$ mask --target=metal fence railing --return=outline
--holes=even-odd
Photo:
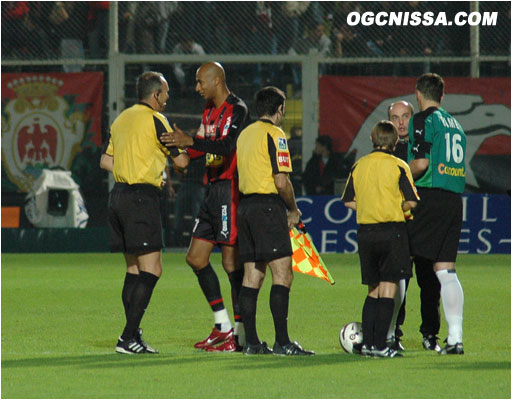
[[[2,6],[2,60],[76,58],[106,59],[109,47],[109,12],[117,10],[119,51],[129,54],[289,54],[307,54],[310,48],[316,48],[323,56],[338,57],[470,56],[470,26],[413,25],[395,26],[362,25],[350,26],[346,18],[352,11],[377,13],[381,12],[409,14],[431,12],[436,16],[443,12],[450,22],[458,12],[471,13],[471,2],[368,2],[346,1],[328,2],[310,1],[237,1],[233,2],[215,1],[155,1],[92,2],[78,1],[57,2],[53,1],[3,1]],[[480,26],[479,55],[510,55],[510,1],[473,3],[473,8],[481,12],[498,12],[495,26]]]

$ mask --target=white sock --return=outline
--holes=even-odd
[[[458,343],[462,343],[462,335],[463,331],[462,327],[463,319],[463,313],[464,297],[463,290],[457,276],[455,270],[442,270],[436,272],[436,275],[441,284],[441,297],[445,316],[448,326],[448,334],[447,343],[450,345],[454,345]]]
[[[244,346],[245,344],[245,333],[244,324],[241,322],[236,322],[235,320],[234,335],[238,337],[238,343],[240,346]]]
[[[387,340],[392,339],[395,335],[396,322],[397,320],[400,309],[405,297],[406,287],[406,280],[402,278],[399,282],[395,295],[394,300],[395,302],[393,315],[388,331],[387,336]]]
[[[227,332],[233,328],[233,327],[230,321],[229,316],[226,309],[225,308],[223,309],[218,311],[214,311],[214,323],[219,325],[221,326],[220,331],[223,332]]]

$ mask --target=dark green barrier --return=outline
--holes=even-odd
[[[1,231],[1,241],[2,253],[30,253],[71,252],[109,252],[109,231],[107,227],[92,227],[87,229],[64,228],[31,228],[13,229],[3,228]]]

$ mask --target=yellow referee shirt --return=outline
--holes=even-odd
[[[237,143],[237,163],[239,179],[239,188],[241,193],[246,194],[279,194],[274,182],[274,174],[281,173],[290,173],[292,170],[291,163],[291,159],[285,134],[282,129],[274,125],[269,120],[260,120],[245,128],[240,134]]]
[[[358,224],[371,224],[391,222],[405,222],[402,206],[402,201],[419,201],[410,169],[407,163],[385,151],[375,150],[373,152],[357,161],[353,167],[342,196],[344,202],[356,201],[357,210],[356,217]]]
[[[154,110],[148,105],[140,103],[125,110],[116,118],[111,127],[109,142],[105,153],[114,157],[114,165],[113,174],[116,182],[132,184],[150,184],[159,188],[163,180],[163,174],[166,164],[166,159],[170,152],[159,140],[160,135],[165,132],[173,132],[165,116]]]

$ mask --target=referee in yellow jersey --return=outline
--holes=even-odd
[[[162,273],[161,258],[161,250],[163,246],[160,207],[160,197],[167,156],[171,155],[175,165],[185,168],[190,160],[187,155],[175,149],[169,151],[160,141],[160,135],[172,129],[165,116],[161,114],[169,97],[169,86],[162,74],[157,72],[146,72],[138,77],[136,86],[139,103],[123,111],[114,121],[100,161],[100,167],[114,173],[115,184],[109,196],[108,220],[110,231],[110,246],[112,252],[123,252],[127,268],[122,294],[122,298],[126,317],[126,325],[116,347],[116,352],[126,354],[149,353],[158,352],[142,340],[142,330],[138,327],[149,303],[154,288]]]
[[[237,160],[241,198],[238,210],[238,232],[240,259],[244,264],[244,278],[239,297],[240,307],[246,333],[246,343],[243,349],[244,354],[311,355],[315,352],[305,350],[296,342],[290,342],[287,325],[290,287],[293,279],[291,256],[292,252],[289,234],[289,229],[298,223],[301,213],[298,209],[289,175],[292,169],[286,136],[280,127],[285,111],[285,94],[275,87],[265,87],[256,94],[256,109],[259,120],[243,130],[237,141]],[[267,263],[272,273],[272,286],[270,294],[270,306],[275,326],[275,343],[272,350],[258,339],[256,327],[256,309],[258,294],[265,277]]]
[[[363,344],[361,354],[367,356],[395,358],[402,355],[386,345],[386,337],[393,315],[395,294],[399,279],[411,277],[411,265],[409,253],[409,246],[404,213],[415,207],[419,199],[408,164],[392,154],[398,140],[398,131],[390,121],[380,121],[372,128],[371,135],[374,150],[354,164],[342,197],[346,206],[356,211],[357,222],[359,226],[357,235],[361,268],[362,283],[368,286],[368,295],[365,300],[362,313]]]

